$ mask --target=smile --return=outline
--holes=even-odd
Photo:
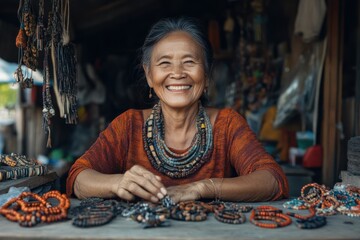
[[[187,90],[191,88],[191,85],[183,85],[181,86],[167,86],[166,88],[171,91]]]

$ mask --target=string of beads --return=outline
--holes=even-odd
[[[0,213],[10,221],[18,222],[22,226],[27,227],[31,227],[36,225],[40,223],[49,223],[63,220],[67,218],[67,212],[70,206],[70,202],[66,195],[62,194],[58,191],[50,191],[41,196],[35,193],[29,192],[24,192],[17,197],[10,200],[6,203],[0,208]],[[59,203],[54,207],[49,200],[50,199],[56,199]],[[27,198],[32,199],[32,201],[25,200]]]

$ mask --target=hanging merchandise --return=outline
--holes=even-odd
[[[17,83],[19,83],[22,88],[30,88],[33,86],[32,71],[36,71],[37,63],[37,50],[34,44],[34,36],[36,23],[35,22],[35,17],[33,11],[33,7],[30,0],[21,1],[19,5],[18,14],[18,18],[20,22],[20,28],[18,34],[16,38],[16,45],[18,48],[18,67],[14,73],[14,77]],[[27,69],[24,75],[21,68],[22,63],[31,70],[30,74]]]
[[[51,147],[50,127],[51,123],[50,119],[55,115],[55,108],[53,107],[51,93],[51,86],[53,86],[55,97],[59,110],[59,114],[61,118],[65,118],[67,124],[77,124],[77,99],[76,58],[75,47],[70,41],[69,28],[70,4],[69,0],[53,0],[51,3],[51,9],[48,14],[47,19],[47,27],[44,23],[45,15],[45,5],[43,0],[38,0],[38,11],[35,11],[34,0],[20,0],[18,11],[18,16],[20,23],[20,29],[16,38],[16,45],[19,49],[18,60],[19,65],[14,74],[15,80],[24,88],[31,88],[33,84],[32,76],[32,72],[38,70],[39,52],[43,51],[43,111],[43,128],[48,136],[47,147]],[[31,70],[24,73],[21,68],[22,64],[26,65]],[[54,82],[51,82],[49,60],[53,70],[52,78]]]
[[[76,80],[76,66],[75,49],[73,45],[69,43],[69,17],[70,13],[69,0],[59,1],[61,0],[54,0],[52,5],[53,15],[52,27],[51,44],[51,56],[54,74],[54,90],[60,113],[60,117],[66,119],[66,123],[76,123],[77,113],[77,106],[76,89],[77,85]]]
[[[254,41],[257,42],[262,42],[264,39],[264,30],[265,18],[263,14],[264,7],[263,4],[262,0],[253,0],[251,3],[254,13],[253,21],[254,37]]]
[[[325,18],[326,12],[326,4],[325,0],[300,0],[298,6],[298,11],[296,16],[294,33],[301,36],[304,42],[308,43],[316,39],[320,34],[321,29]]]
[[[44,70],[44,77],[42,93],[43,101],[43,111],[42,109],[43,117],[43,127],[45,131],[48,136],[47,143],[47,147],[51,147],[51,132],[50,127],[51,123],[50,119],[55,115],[55,111],[52,102],[51,94],[50,89],[50,82],[49,69],[48,60],[49,56],[48,52],[48,48],[45,48],[44,55],[44,62],[43,66]]]

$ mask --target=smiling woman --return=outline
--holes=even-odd
[[[168,105],[173,108],[185,108],[198,102],[198,101],[208,84],[208,80],[205,73],[204,64],[205,60],[200,46],[188,33],[180,31],[171,33],[159,41],[154,48],[152,52],[152,56],[147,66],[144,62],[144,68],[148,85],[153,88],[157,96],[162,100],[164,107]]]
[[[141,198],[156,203],[166,195],[170,196],[174,202],[206,198],[211,199],[234,201],[262,201],[279,199],[288,196],[288,185],[285,175],[271,156],[267,154],[250,129],[245,119],[232,109],[217,109],[205,106],[203,99],[211,77],[212,53],[207,38],[196,21],[188,18],[161,20],[152,27],[142,47],[142,64],[147,82],[150,88],[150,94],[155,93],[159,99],[152,109],[138,110],[131,109],[120,115],[102,132],[97,140],[86,153],[77,160],[70,170],[67,182],[67,195],[75,194],[78,198],[93,197],[117,197],[127,200]]]

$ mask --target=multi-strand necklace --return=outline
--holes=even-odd
[[[173,151],[168,147],[166,146],[165,139],[164,119],[161,110],[160,102],[154,106],[150,115],[146,121],[143,130],[144,147],[148,157],[153,167],[162,173],[172,178],[182,178],[194,173],[202,167],[209,159],[212,152],[213,146],[212,126],[209,118],[203,106],[199,103],[199,111],[196,120],[197,132],[192,141],[191,147],[184,152],[179,154]]]

